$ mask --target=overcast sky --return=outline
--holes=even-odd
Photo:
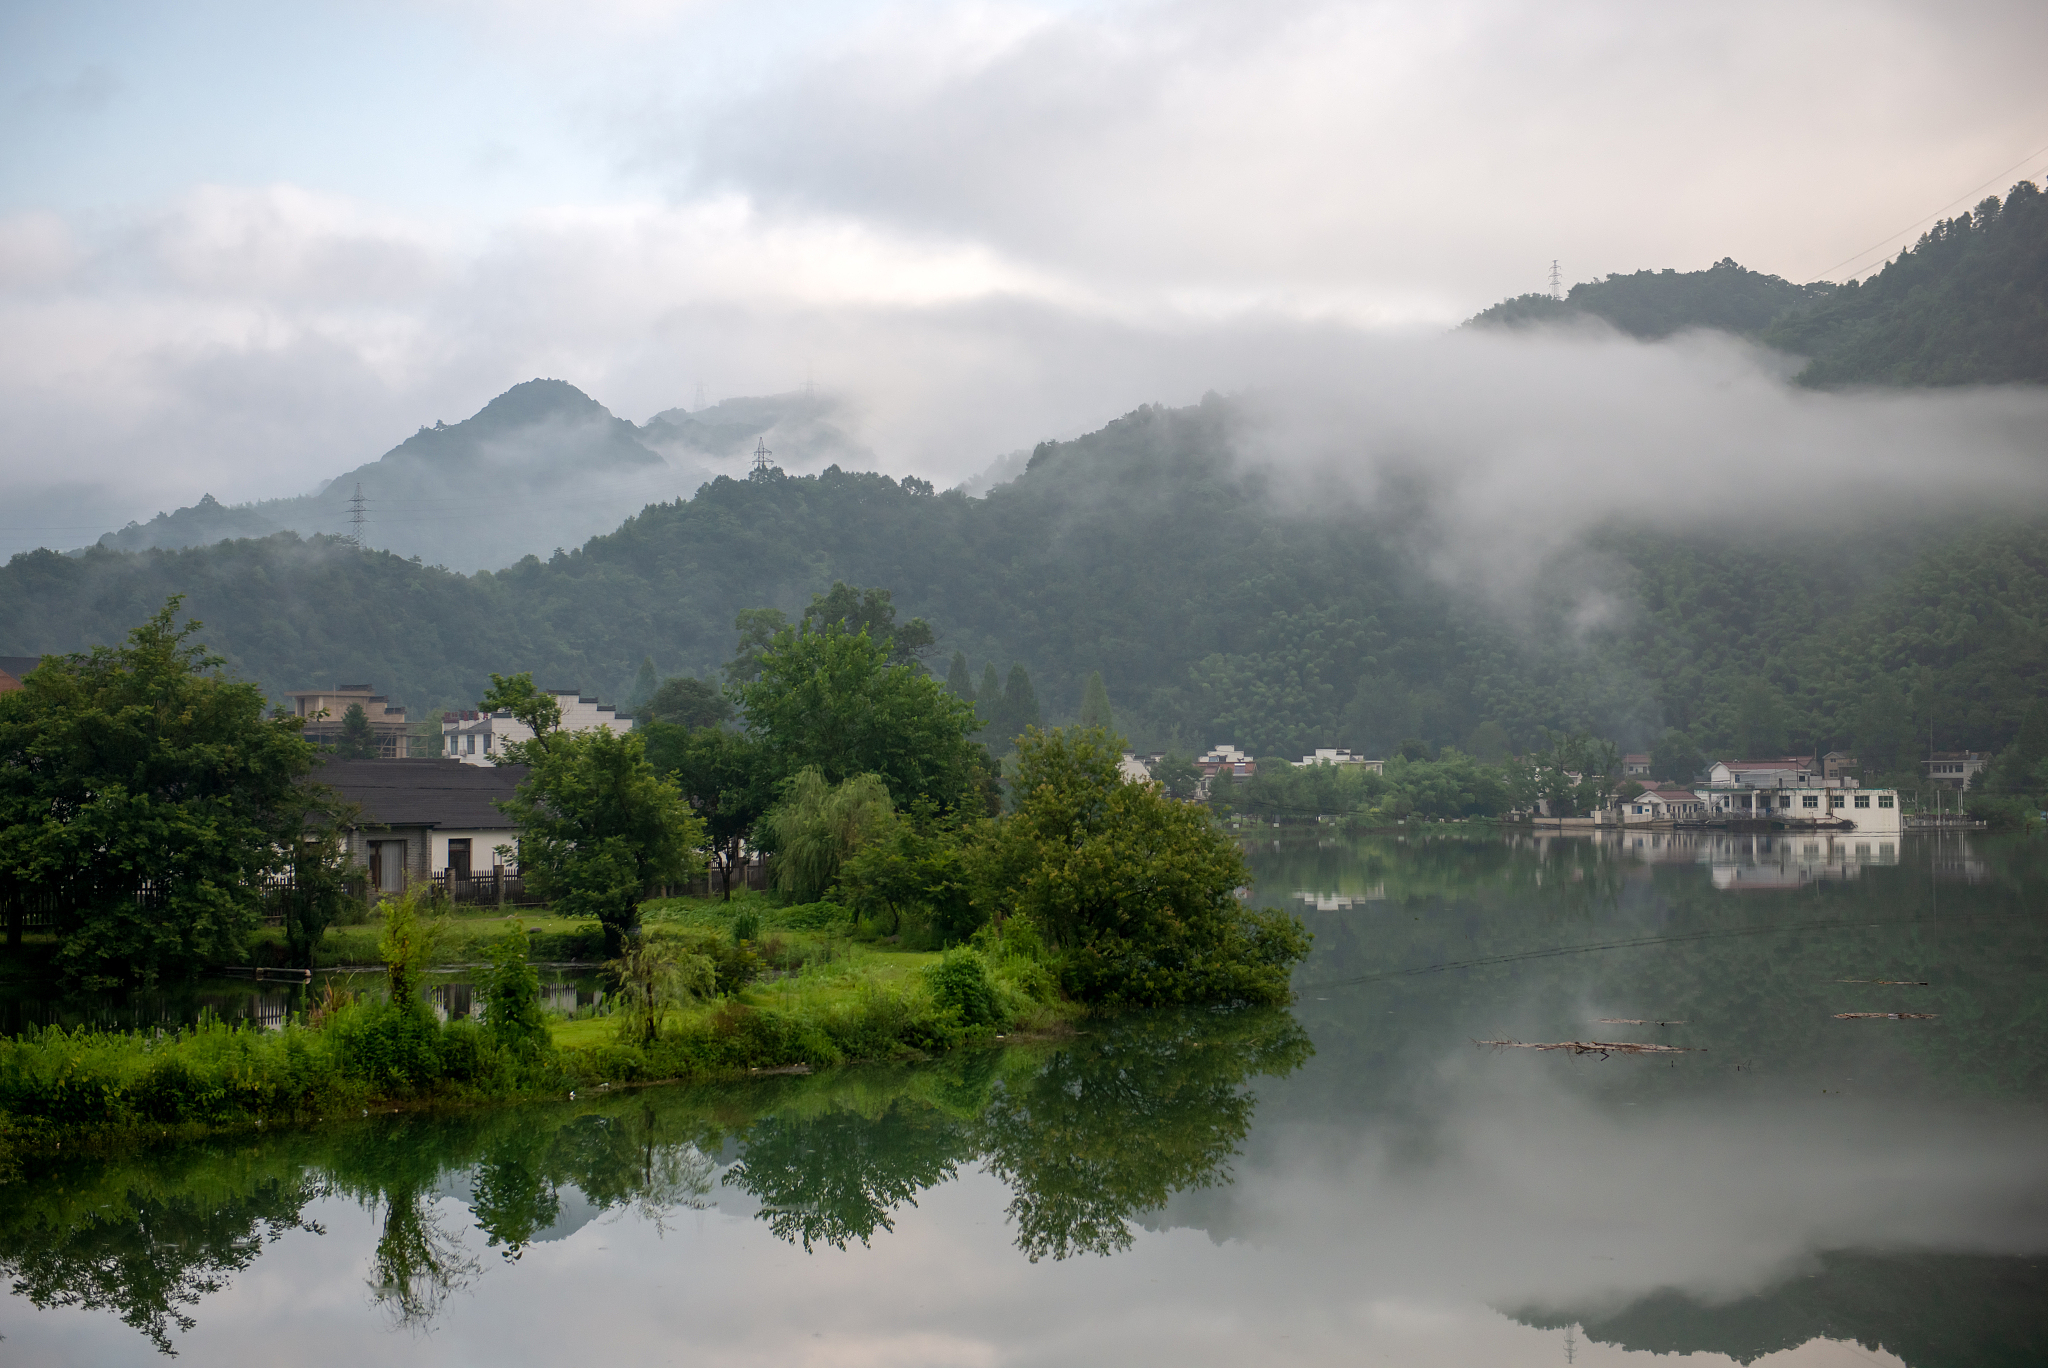
[[[2042,169],[2048,157],[2048,4],[1510,2],[779,4],[636,0],[129,4],[74,1],[0,10],[0,549],[65,544],[210,492],[227,501],[302,492],[439,418],[455,422],[518,380],[555,375],[637,422],[670,405],[819,384],[852,396],[884,468],[958,478],[1009,449],[1086,430],[1131,407],[1265,382],[1304,351],[1331,354],[1387,330],[1437,331],[1503,296],[1543,287],[1553,257],[1569,282],[1642,267],[1699,268],[1723,256],[1798,280],[1881,260],[1908,227]]]

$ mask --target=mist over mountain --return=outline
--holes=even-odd
[[[639,439],[654,450],[703,463],[718,473],[741,474],[751,463],[757,444],[767,446],[777,467],[804,474],[835,463],[871,463],[876,456],[846,429],[850,419],[845,399],[808,389],[778,395],[728,398],[695,411],[672,407],[653,416],[639,430]]]
[[[1024,664],[1051,723],[1077,716],[1084,680],[1100,671],[1122,730],[1141,747],[1237,742],[1260,755],[1298,756],[1313,746],[1537,744],[1543,728],[1586,727],[1639,747],[1676,725],[1712,749],[1856,746],[1876,773],[1918,754],[1934,717],[1939,745],[2000,745],[2048,678],[2048,464],[2040,459],[2048,396],[2037,390],[1815,396],[1784,384],[1781,364],[1752,344],[1699,332],[1652,345],[1615,336],[1465,331],[1428,342],[1388,342],[1369,365],[1301,376],[1299,385],[1175,409],[1147,405],[1077,440],[1039,443],[1022,473],[979,496],[842,468],[711,480],[692,497],[658,502],[576,549],[468,577],[333,540],[286,534],[182,550],[19,555],[0,572],[0,649],[20,655],[113,641],[175,591],[233,667],[274,693],[337,680],[366,680],[414,709],[472,706],[491,671],[531,670],[550,683],[620,698],[644,655],[664,674],[713,674],[732,653],[737,612],[766,605],[796,611],[835,580],[893,589],[901,612],[928,618],[940,633],[938,662],[963,651],[972,676]]]
[[[1370,340],[1300,358],[1286,381],[1177,409],[1147,404],[1087,435],[1003,457],[953,491],[842,465],[864,457],[846,402],[805,392],[664,411],[637,428],[558,380],[519,385],[463,424],[432,427],[304,500],[231,509],[211,500],[72,556],[32,552],[0,569],[0,650],[21,655],[111,642],[177,592],[233,667],[273,691],[365,679],[415,709],[472,706],[491,672],[530,670],[555,685],[622,697],[644,656],[663,674],[713,675],[732,652],[734,615],[764,605],[795,613],[836,580],[885,588],[968,658],[970,676],[1025,665],[1050,723],[1074,716],[1091,673],[1107,681],[1119,728],[1144,747],[1235,742],[1258,754],[1536,743],[1545,728],[1588,728],[1638,747],[1677,726],[1711,749],[1857,748],[1877,774],[1933,744],[1990,748],[2009,740],[2048,667],[2048,390],[1956,384],[2021,372],[2043,345],[2041,199],[2025,186],[1928,236],[1872,281],[1848,291],[1793,285],[1733,265],[1609,278],[1539,307],[1497,309],[1448,336]],[[1881,384],[1828,394],[1786,383],[1799,360],[1777,346],[1798,324],[1830,377],[1873,366]],[[365,550],[336,539],[358,480],[371,507]],[[235,541],[127,551],[165,532]],[[578,520],[606,528],[571,550],[550,536]],[[289,530],[255,536],[284,504],[301,516]],[[774,451],[771,468],[738,478],[758,445]]]
[[[567,382],[540,378],[514,386],[465,421],[424,426],[379,459],[340,474],[311,495],[226,506],[209,493],[195,505],[104,535],[98,545],[116,551],[199,546],[230,538],[293,532],[303,537],[351,534],[354,497],[363,496],[365,546],[464,570],[498,568],[529,554],[545,554],[616,526],[620,518],[654,497],[696,489],[711,473],[686,444],[659,453],[642,442],[640,431]]]
[[[174,549],[290,531],[303,537],[352,535],[354,496],[363,496],[364,545],[460,570],[500,569],[527,555],[546,555],[610,529],[649,500],[688,495],[718,473],[744,474],[757,443],[765,444],[782,469],[814,470],[836,461],[873,462],[874,454],[847,432],[848,405],[837,396],[810,390],[770,396],[730,398],[696,411],[672,407],[637,427],[564,381],[539,379],[513,386],[467,420],[424,426],[379,459],[343,473],[305,497],[225,504],[208,492],[196,503],[101,536],[97,545],[114,550]]]

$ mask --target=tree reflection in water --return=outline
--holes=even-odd
[[[45,1159],[0,1189],[0,1271],[33,1306],[109,1309],[167,1353],[195,1321],[192,1311],[287,1232],[326,1233],[305,1214],[319,1198],[351,1200],[382,1215],[368,1280],[373,1301],[397,1326],[420,1332],[484,1267],[448,1205],[462,1191],[483,1244],[511,1262],[562,1223],[568,1189],[600,1213],[662,1224],[673,1211],[704,1207],[720,1179],[713,1156],[732,1141],[739,1155],[721,1181],[756,1198],[759,1218],[793,1246],[845,1248],[894,1229],[893,1213],[977,1161],[1008,1183],[1018,1246],[1032,1261],[1127,1248],[1130,1218],[1161,1205],[1176,1191],[1218,1182],[1251,1123],[1253,1077],[1292,1071],[1310,1054],[1307,1036],[1285,1011],[1159,1015],[1096,1023],[1072,1041],[957,1054],[929,1064],[838,1070],[811,1078],[663,1089],[456,1117],[385,1117],[314,1131],[186,1145],[113,1162]]]

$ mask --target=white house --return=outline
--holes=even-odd
[[[532,730],[505,710],[493,713],[468,711],[443,713],[444,756],[473,765],[493,765],[504,745],[533,739]],[[582,696],[575,690],[553,690],[553,696],[562,712],[561,728],[566,731],[580,732],[606,726],[618,733],[633,729],[634,722],[630,715],[621,715],[613,705],[601,703],[594,697]]]
[[[1659,823],[1694,822],[1705,820],[1709,813],[1709,804],[1697,794],[1674,786],[1661,784],[1649,787],[1632,799],[1617,803],[1623,826]]]
[[[1356,755],[1347,749],[1318,748],[1310,755],[1304,756],[1300,762],[1302,766],[1325,764],[1340,766],[1357,765],[1375,773],[1384,773],[1385,760],[1368,759]]]
[[[1256,773],[1256,760],[1251,756],[1241,751],[1234,744],[1220,744],[1197,758],[1196,763],[1206,779],[1213,779],[1218,772],[1227,772],[1237,778],[1247,778]]]
[[[1822,777],[1815,765],[1813,757],[1777,757],[1756,759],[1715,761],[1708,769],[1707,785],[1714,788],[1755,787],[1774,785],[1782,780],[1803,783],[1809,779]]]

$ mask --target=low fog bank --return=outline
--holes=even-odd
[[[1506,333],[1475,331],[1368,346],[1241,394],[1237,452],[1247,468],[1267,472],[1278,499],[1300,512],[1342,517],[1364,511],[1398,514],[1419,557],[1444,580],[1502,595],[1527,585],[1594,529],[1612,524],[1777,541],[1912,518],[1991,512],[2030,514],[2048,506],[2048,392],[2029,388],[1816,393],[1786,383],[1797,361],[1723,334],[1700,332],[1646,345],[1600,329]]]

